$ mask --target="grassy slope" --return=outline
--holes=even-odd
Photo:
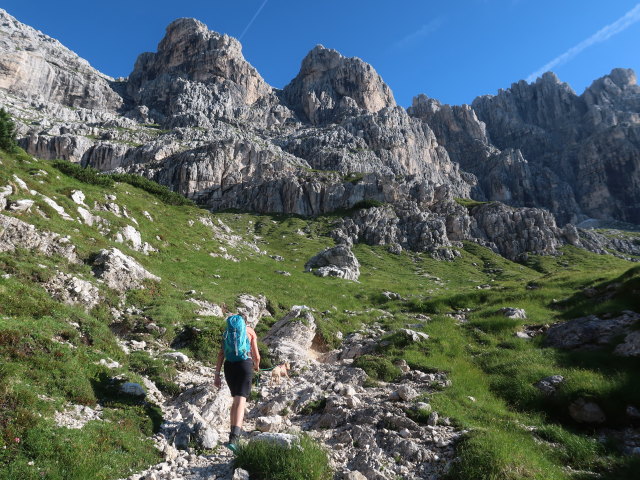
[[[640,389],[630,377],[639,361],[616,359],[607,354],[577,355],[541,348],[539,340],[528,342],[512,336],[522,323],[548,323],[589,313],[638,309],[637,281],[640,273],[628,262],[567,247],[562,257],[535,257],[526,265],[512,263],[475,244],[466,245],[461,258],[443,263],[421,254],[390,255],[384,248],[358,245],[353,249],[361,264],[360,284],[303,273],[305,260],[333,242],[326,236],[334,217],[313,219],[229,213],[212,214],[194,207],[173,207],[128,184],[116,184],[111,191],[69,178],[49,165],[23,155],[1,156],[0,186],[10,182],[14,172],[36,190],[56,200],[74,217],[75,207],[68,194],[76,188],[85,192],[87,205],[104,201],[104,193],[113,194],[140,225],[106,212],[99,213],[110,221],[112,231],[132,223],[159,252],[147,257],[101,235],[96,228],[63,220],[37,197],[21,191],[15,198],[33,198],[50,219],[27,213],[20,218],[40,228],[69,235],[86,262],[101,248],[116,246],[162,278],[162,283],[128,294],[128,302],[143,309],[145,315],[128,317],[120,328],[149,342],[149,334],[136,332],[136,322],[154,322],[168,330],[156,340],[169,344],[187,326],[196,326],[199,332],[184,352],[211,361],[222,319],[198,319],[184,292],[196,289],[196,297],[233,306],[238,293],[265,294],[276,319],[295,304],[306,304],[321,312],[320,329],[328,344],[337,344],[336,331],[347,333],[376,320],[388,328],[415,323],[414,314],[425,313],[433,318],[423,329],[432,337],[426,349],[392,342],[381,354],[405,359],[415,368],[447,370],[454,385],[429,399],[436,409],[472,431],[460,448],[462,461],[454,467],[456,479],[577,478],[562,466],[605,472],[606,478],[632,478],[633,460],[619,456],[614,448],[591,440],[590,432],[572,424],[566,414],[567,404],[578,395],[594,397],[614,421],[620,421],[626,404],[640,405]],[[88,314],[79,309],[58,304],[38,285],[59,268],[91,280],[89,265],[73,265],[25,252],[0,255],[0,269],[15,276],[0,280],[0,404],[0,441],[8,448],[0,450],[0,478],[42,478],[38,472],[45,471],[48,479],[115,478],[158,459],[149,442],[138,442],[158,424],[157,411],[111,396],[109,379],[114,373],[94,363],[107,356],[124,364],[116,373],[135,381],[141,371],[164,380],[171,391],[171,368],[140,358],[129,358],[118,349],[110,325],[109,309],[118,299],[107,291],[105,303]],[[87,404],[104,403],[111,423],[92,422],[80,431],[56,428],[50,419],[54,410],[69,402]],[[245,246],[231,247],[197,219],[204,216],[219,220],[270,254],[285,257],[280,263]],[[542,397],[531,384],[550,374],[563,374],[568,381],[554,401]],[[603,285],[620,280],[619,295],[606,301],[589,300],[580,293],[585,287]],[[525,308],[530,319],[524,321],[508,320],[494,313],[502,306]],[[472,308],[467,325],[459,325],[445,313],[461,308]],[[220,247],[242,260],[237,263],[208,255],[220,251]],[[380,294],[387,289],[402,294],[403,300],[389,301]],[[383,320],[373,308],[384,308],[394,315]],[[52,341],[54,337],[63,338],[74,347]],[[492,284],[491,290],[477,290],[480,284]],[[80,324],[80,332],[68,324],[69,319]],[[155,221],[148,221],[141,212],[148,211]],[[276,270],[289,271],[289,277],[276,274]],[[536,435],[524,426],[536,426]],[[32,175],[41,169],[49,175]],[[541,288],[526,289],[533,282]]]

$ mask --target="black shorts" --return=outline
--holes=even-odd
[[[230,390],[232,396],[241,396],[247,398],[250,396],[252,380],[253,380],[253,362],[251,358],[246,360],[234,362],[226,361],[225,360],[224,367],[225,378]]]

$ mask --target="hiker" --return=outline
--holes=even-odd
[[[240,315],[235,314],[229,316],[226,320],[226,328],[223,334],[222,345],[218,355],[215,373],[214,387],[221,389],[221,381],[220,372],[224,361],[224,371],[226,382],[229,387],[233,400],[230,413],[230,424],[231,430],[227,446],[234,452],[237,447],[237,443],[241,433],[244,416],[246,401],[250,394],[253,377],[253,372],[259,372],[260,356],[257,343],[257,336],[253,328],[247,326],[244,318]]]

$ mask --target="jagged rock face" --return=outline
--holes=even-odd
[[[478,119],[474,110],[469,105],[456,106],[444,105],[435,99],[432,99],[423,94],[414,97],[412,104],[407,110],[410,116],[423,120],[434,132],[438,142],[446,149],[451,159],[459,164],[465,171],[471,171],[490,156],[498,152],[497,148],[491,145],[487,133],[485,124]]]
[[[303,59],[299,75],[281,91],[283,98],[302,118],[316,125],[334,121],[336,116],[360,109],[370,112],[377,112],[386,107],[392,107],[396,105],[391,91],[372,66],[357,58],[346,58],[334,50],[318,45]]]
[[[594,81],[590,87],[586,89],[582,97],[588,106],[589,110],[589,118],[595,128],[600,124],[613,125],[625,122],[638,123],[640,108],[640,88],[637,84],[637,77],[634,71],[629,69],[616,68],[608,75]]]
[[[313,129],[303,129],[288,137],[278,140],[279,145],[287,151],[306,160],[314,169],[333,170],[344,172],[360,172],[396,175],[414,175],[437,184],[452,184],[461,196],[468,196],[473,179],[463,174],[455,163],[451,162],[445,149],[439,145],[434,134],[428,126],[410,118],[401,107],[383,109],[374,113],[364,113],[345,118],[338,124],[329,125],[321,130]]]
[[[480,200],[498,201],[520,207],[545,206],[565,221],[578,221],[581,209],[576,202],[573,188],[551,169],[539,164],[528,162],[519,149],[506,148],[502,152],[490,142],[485,123],[480,121],[471,107],[467,105],[457,106],[443,105],[439,102],[424,95],[420,95],[414,98],[412,106],[408,110],[409,114],[427,123],[433,130],[439,143],[446,148],[452,160],[458,163],[462,169],[475,175],[478,181],[471,191],[471,197]]]
[[[636,83],[636,76],[631,70],[616,69],[606,76],[596,81],[580,96],[576,95],[567,84],[560,82],[555,75],[548,73],[531,85],[522,81],[495,96],[478,97],[473,103],[473,107],[480,119],[486,124],[490,139],[500,149],[519,148],[530,164],[535,165],[539,173],[549,178],[549,182],[531,182],[539,205],[548,208],[558,215],[561,223],[580,221],[587,216],[600,219],[616,219],[640,224],[640,88]],[[554,191],[544,191],[550,183],[560,186]]]
[[[471,213],[472,221],[470,235],[474,238],[487,240],[487,244],[502,255],[512,260],[522,260],[522,255],[528,252],[538,254],[553,254],[559,246],[565,243],[564,233],[556,226],[554,216],[546,210],[529,208],[516,209],[500,203],[490,203],[473,208]]]
[[[555,74],[548,72],[532,84],[522,81],[512,84],[511,88],[495,96],[487,95],[476,98],[472,105],[478,116],[487,126],[491,140],[500,148],[516,147],[521,149],[526,157],[540,157],[554,148],[560,141],[573,140],[579,136],[575,126],[586,110],[582,102],[568,84],[561,82]]]
[[[405,209],[397,211],[391,206],[377,207],[359,210],[350,217],[344,219],[342,223],[332,234],[337,241],[348,244],[362,242],[372,245],[389,245],[392,249],[397,249],[396,244],[405,249],[429,252],[435,258],[451,260],[460,254],[453,247],[448,237],[445,222],[441,219],[422,211],[415,205],[409,205]]]
[[[171,23],[167,28],[165,38],[159,43],[157,53],[144,53],[139,56],[127,84],[127,91],[137,105],[143,105],[149,108],[149,118],[164,121],[169,117],[178,117],[170,123],[174,125],[195,125],[214,117],[235,117],[234,109],[252,105],[271,94],[272,89],[242,56],[240,43],[234,38],[211,31],[203,24],[195,19],[181,18]]]
[[[40,32],[19,22],[0,8],[0,88],[31,102],[52,102],[74,107],[80,107],[100,110],[115,111],[122,105],[122,99],[112,86],[113,80],[94,69],[84,60],[55,40]]]

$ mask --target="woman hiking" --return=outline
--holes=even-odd
[[[220,372],[224,361],[224,371],[226,382],[229,387],[233,400],[230,413],[230,424],[231,430],[227,447],[235,452],[241,432],[244,416],[246,401],[250,394],[254,371],[259,373],[260,356],[257,343],[257,336],[253,328],[247,326],[244,318],[240,315],[235,314],[229,316],[226,320],[226,328],[223,334],[222,346],[218,354],[215,372],[214,387],[221,389],[221,381]]]

